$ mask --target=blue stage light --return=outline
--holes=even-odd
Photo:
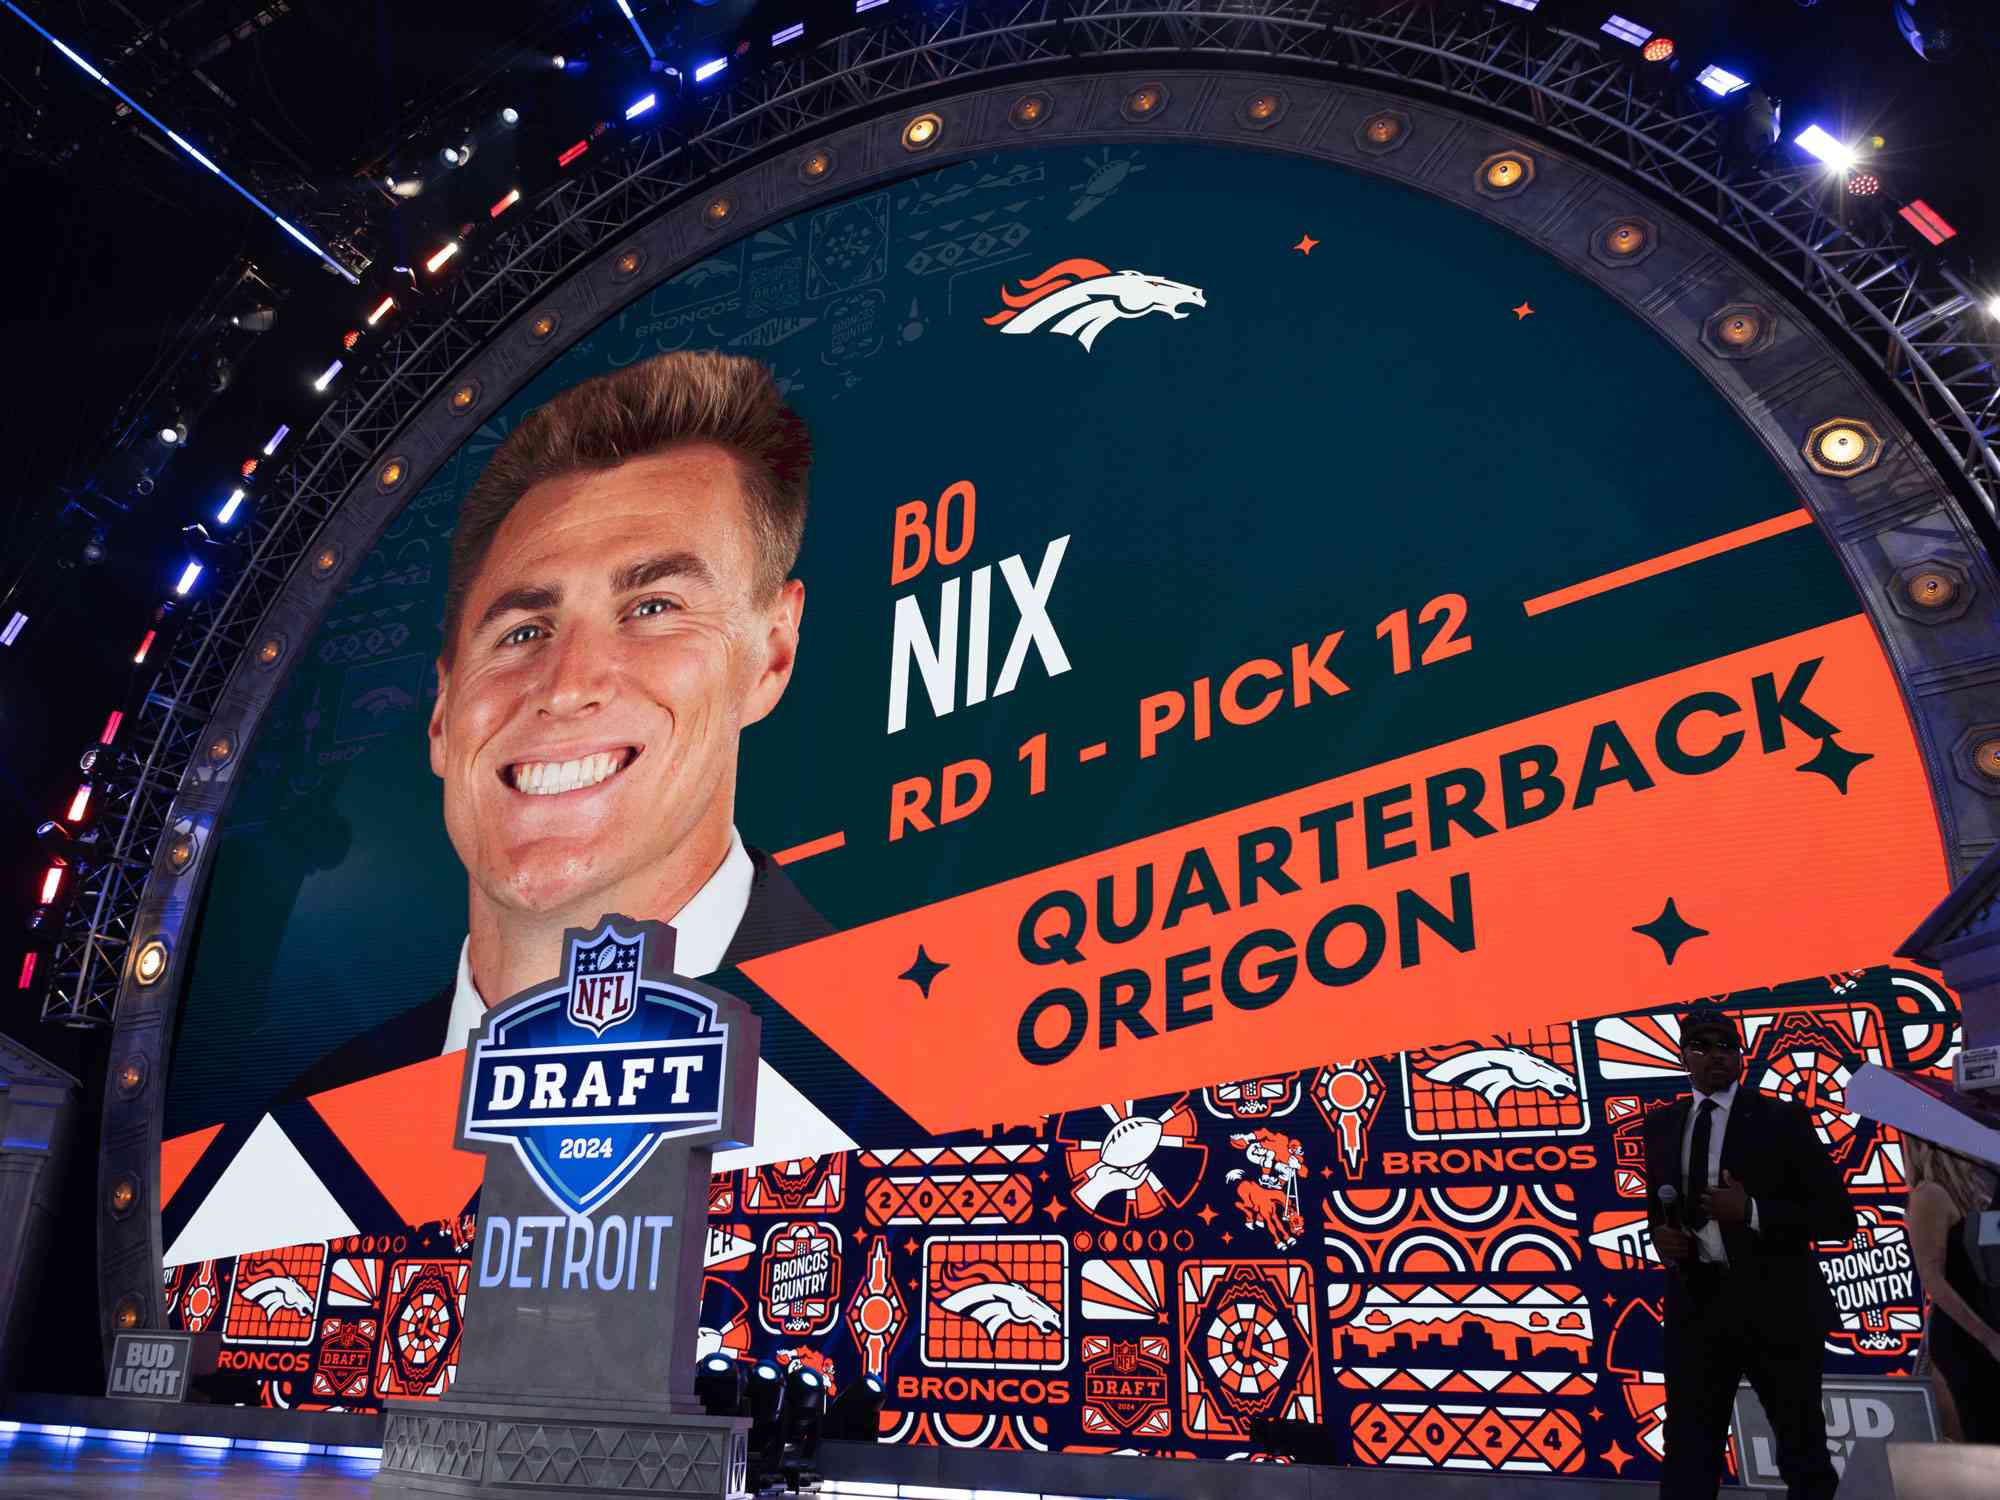
[[[1850,170],[1858,161],[1858,153],[1816,124],[1810,124],[1794,138],[1796,144],[1827,165],[1841,171]]]
[[[202,572],[202,564],[191,561],[186,564],[175,587],[175,595],[184,597],[192,589]]]
[[[245,489],[239,487],[234,489],[218,512],[216,517],[218,524],[230,524],[248,495]]]
[[[289,425],[281,423],[264,445],[262,451],[265,457],[273,455],[289,434]]]
[[[1731,94],[1748,86],[1748,80],[1714,64],[1709,64],[1696,74],[1696,81],[1719,97]]]
[[[324,393],[342,369],[342,361],[336,359],[314,380],[313,385],[316,392]]]
[[[693,77],[696,82],[703,82],[725,70],[729,60],[725,57],[711,59],[697,65],[693,72]]]
[[[856,0],[855,9],[857,14],[867,11],[887,3],[889,0]]]
[[[24,613],[15,610],[4,628],[0,628],[0,645],[9,646],[13,645],[30,618]]]
[[[801,38],[805,30],[803,22],[798,22],[773,33],[771,37],[771,45],[776,47]]]
[[[107,88],[128,108],[150,124],[193,160],[220,179],[338,274],[351,283],[358,284],[358,278],[321,248],[282,218],[259,198],[244,187],[93,66],[77,52],[36,21],[11,0],[0,0],[0,4],[47,41],[93,80]]]
[[[635,119],[655,108],[657,101],[657,94],[649,93],[626,108],[624,118],[629,121]]]
[[[1503,3],[1525,11],[1534,11],[1539,4],[1539,0],[1502,0]]]
[[[1650,29],[1616,14],[1614,14],[1605,20],[1601,27],[1603,32],[1636,46],[1644,42],[1654,34]]]
[[[617,7],[628,21],[650,59],[654,59],[657,55],[650,40],[640,25],[628,0],[616,0]]]

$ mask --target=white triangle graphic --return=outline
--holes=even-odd
[[[286,1246],[316,1242],[359,1233],[356,1227],[271,1116],[263,1117],[162,1259],[165,1267]]]
[[[711,1168],[715,1172],[854,1150],[855,1142],[781,1075],[769,1061],[760,1056],[754,1142],[749,1146],[715,1153]]]

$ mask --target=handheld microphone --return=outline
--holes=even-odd
[[[1681,1210],[1680,1195],[1676,1187],[1670,1183],[1659,1186],[1655,1196],[1664,1212],[1666,1221],[1676,1228],[1685,1231],[1685,1225]],[[1662,1263],[1679,1270],[1681,1262],[1669,1261],[1665,1255],[1660,1254]]]

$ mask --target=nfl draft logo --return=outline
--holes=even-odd
[[[631,1179],[664,1140],[716,1132],[723,1125],[730,1038],[715,1001],[690,986],[649,976],[645,962],[648,934],[635,923],[608,916],[594,934],[570,931],[564,979],[554,986],[529,991],[493,1011],[472,1044],[465,1103],[464,1138],[512,1144],[533,1182],[567,1215],[588,1216]],[[657,930],[652,939],[671,961],[671,933]]]

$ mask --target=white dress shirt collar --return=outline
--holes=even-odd
[[[1725,1113],[1729,1111],[1740,1088],[1740,1080],[1733,1082],[1725,1088],[1712,1094],[1706,1094],[1697,1089],[1692,1090],[1691,1110],[1698,1111],[1703,1102],[1713,1100],[1719,1112]]]
[[[729,848],[719,868],[671,920],[676,936],[673,971],[690,978],[700,978],[717,970],[745,914],[754,878],[754,866],[736,830],[732,826]],[[461,948],[454,993],[442,1050],[444,1054],[463,1049],[484,1018],[486,1007],[471,977],[468,938]]]

